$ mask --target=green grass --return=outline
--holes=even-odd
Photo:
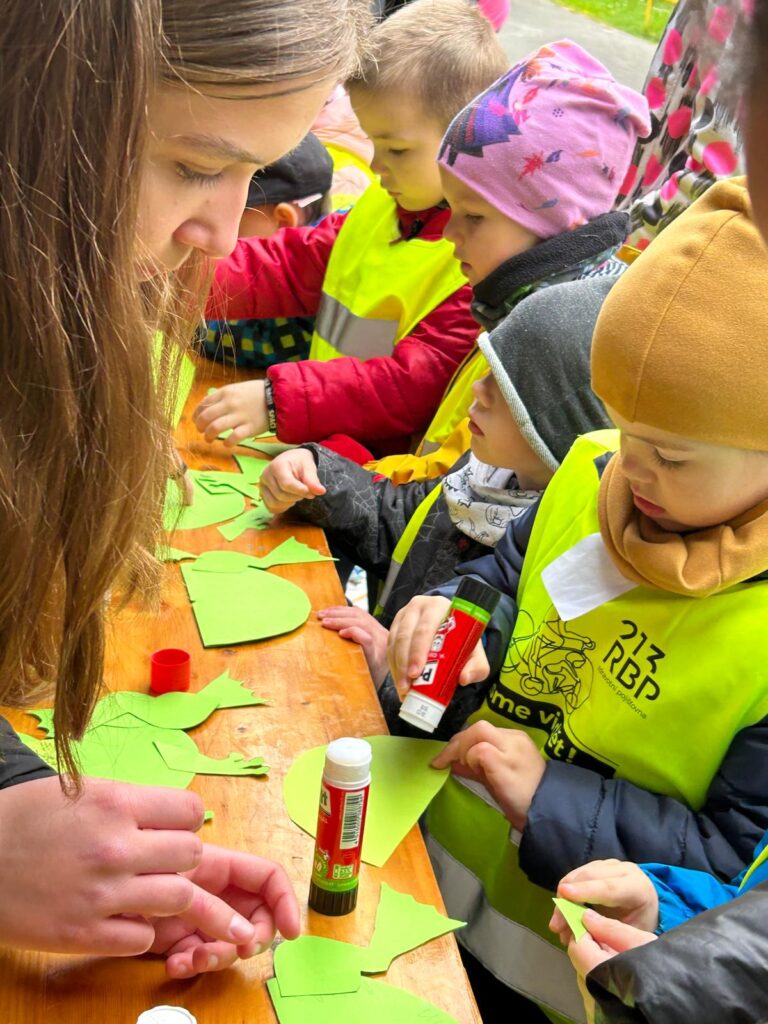
[[[585,14],[599,21],[633,35],[655,41],[659,41],[674,6],[661,0],[654,0],[650,27],[645,28],[646,0],[556,0],[554,1],[568,8]]]

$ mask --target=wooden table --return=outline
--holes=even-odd
[[[322,629],[313,612],[305,626],[284,637],[226,649],[203,650],[177,566],[168,565],[160,612],[151,615],[132,608],[122,611],[111,632],[104,679],[110,688],[147,690],[150,652],[162,647],[179,646],[192,652],[192,689],[198,689],[226,669],[273,703],[269,706],[218,711],[192,734],[202,752],[220,758],[232,750],[263,756],[272,769],[266,778],[197,777],[192,785],[215,815],[201,833],[208,841],[269,856],[285,866],[303,909],[303,932],[366,944],[372,931],[380,881],[444,909],[418,828],[414,827],[383,869],[363,865],[357,911],[345,918],[326,918],[305,909],[314,841],[289,820],[281,797],[283,776],[299,752],[343,735],[363,736],[387,731],[360,647]],[[273,976],[271,953],[238,964],[230,970],[182,982],[166,980],[162,960],[150,956],[128,959],[0,951],[0,1024],[133,1024],[141,1010],[163,1003],[185,1005],[201,1024],[259,1024],[276,1020],[263,980]],[[445,936],[396,960],[383,980],[415,993],[453,1015],[462,1024],[481,1021],[452,936]],[[196,552],[218,548],[264,553],[291,535],[327,553],[327,546],[321,530],[284,518],[268,531],[249,531],[229,546],[214,527],[178,534],[177,546]],[[344,600],[333,563],[281,567],[270,570],[304,587],[315,610]],[[206,445],[185,415],[178,430],[179,443],[190,466],[232,470],[237,468],[221,444]],[[202,398],[209,387],[235,378],[235,374],[201,361],[187,412]],[[20,713],[8,713],[15,727],[32,732],[33,720]]]

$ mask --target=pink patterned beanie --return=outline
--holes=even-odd
[[[573,42],[565,40],[549,44],[521,61],[467,106],[454,119],[443,138],[438,163],[487,201],[495,208],[542,239],[550,238],[611,210],[631,160],[637,138],[650,133],[648,102],[636,91],[619,84],[602,64]]]

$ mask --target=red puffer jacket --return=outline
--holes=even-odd
[[[392,355],[363,361],[349,356],[324,362],[312,360],[275,365],[269,369],[279,437],[286,442],[325,441],[332,435],[347,435],[358,444],[346,444],[336,437],[329,446],[359,462],[368,460],[367,448],[375,455],[408,451],[413,436],[425,430],[453,373],[475,341],[479,327],[470,314],[471,289],[468,283],[431,311],[410,334],[396,345]],[[347,215],[331,214],[314,227],[285,228],[268,239],[241,239],[232,255],[218,264],[207,311],[211,319],[266,318],[317,314],[323,281],[331,250]],[[402,238],[440,239],[450,211],[437,207],[418,213],[397,208]]]

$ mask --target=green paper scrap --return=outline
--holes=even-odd
[[[445,745],[440,741],[387,736],[366,737],[373,750],[371,786],[367,811],[362,853],[363,861],[376,866],[382,866],[417,821],[431,800],[442,787],[449,775],[449,769],[438,770],[431,768],[430,762]],[[318,797],[326,749],[324,745],[304,751],[294,762],[285,777],[283,795],[289,815],[297,825],[314,837],[316,828]]]
[[[573,934],[575,941],[578,942],[582,937],[588,933],[582,921],[583,914],[587,908],[582,905],[564,898],[558,897],[553,897],[553,901],[555,905],[561,912]]]
[[[281,997],[292,997],[357,992],[360,988],[362,980],[360,970],[361,948],[355,945],[319,936],[305,935],[295,940],[279,944],[274,953],[274,966]]]
[[[236,752],[221,760],[206,758],[200,755],[194,742],[183,730],[202,723],[215,709],[256,705],[265,703],[239,681],[232,679],[226,671],[197,693],[170,693],[156,697],[129,691],[111,693],[99,700],[83,738],[72,746],[84,774],[119,781],[184,788],[190,784],[196,772],[237,775],[266,773],[268,769],[261,759],[247,759]],[[56,768],[55,744],[52,738],[52,710],[40,708],[31,712],[49,736],[42,740],[21,733],[21,739],[51,765]]]
[[[257,484],[251,482],[244,478],[243,474],[239,473],[220,471],[201,471],[197,471],[196,480],[197,484],[209,493],[215,496],[225,489],[234,490],[256,501],[260,500],[260,493]]]
[[[212,810],[204,810],[204,823],[207,823],[213,821],[216,813]]]
[[[354,1024],[391,1024],[395,1021],[399,1024],[457,1024],[455,1018],[429,1003],[410,993],[380,981],[362,977],[360,987],[356,992],[322,995],[283,997],[278,980],[274,978],[267,981],[267,987],[280,1024],[339,1024],[340,1020]]]
[[[273,516],[261,505],[247,510],[232,521],[218,527],[218,531],[230,542],[236,539],[248,529],[266,529]]]
[[[363,953],[361,970],[365,973],[381,973],[387,971],[393,959],[444,934],[465,926],[466,922],[449,918],[430,905],[419,903],[410,895],[398,892],[385,883],[381,883],[380,895],[373,935],[368,947]]]
[[[258,443],[254,440],[248,439],[239,442],[239,446],[262,453],[271,457],[286,451],[295,449],[298,445],[278,441],[274,437],[272,440]],[[272,437],[272,435],[259,435],[261,436]]]
[[[159,561],[174,562],[181,561],[187,559],[194,559],[198,557],[195,554],[172,546],[158,545],[155,552],[155,556]]]
[[[264,556],[252,558],[251,564],[261,569],[266,569],[280,565],[334,561],[331,556],[324,555],[293,537],[290,537],[274,548]]]
[[[171,426],[175,429],[178,425],[183,414],[184,408],[193,384],[196,372],[196,368],[192,359],[185,352],[181,357],[175,393],[169,393],[167,397],[172,404],[170,415]],[[156,385],[164,356],[164,336],[162,332],[156,331],[153,338],[153,345],[152,362],[154,379]],[[169,354],[169,358],[175,358],[175,353]]]
[[[269,460],[254,458],[256,457],[235,453],[234,458],[247,482],[254,484],[258,482],[263,472],[269,464]]]
[[[182,563],[181,570],[204,647],[226,646],[254,641],[287,633],[304,624],[309,616],[311,605],[309,599],[303,590],[291,582],[254,568],[249,568],[244,572],[233,573],[196,571],[196,563]]]
[[[155,739],[154,745],[169,769],[195,774],[241,776],[250,775],[254,776],[268,774],[269,768],[260,757],[246,759],[243,754],[232,753],[223,759],[214,759],[200,753],[196,748],[189,750]]]
[[[245,507],[245,497],[231,488],[222,488],[215,494],[211,494],[197,483],[198,471],[189,470],[188,474],[195,486],[192,504],[188,506],[182,506],[178,483],[173,480],[168,480],[163,517],[163,526],[166,531],[196,529],[224,522],[241,514]]]
[[[194,572],[237,573],[241,573],[254,566],[257,560],[255,556],[235,551],[221,550],[213,550],[202,553],[195,563]]]

